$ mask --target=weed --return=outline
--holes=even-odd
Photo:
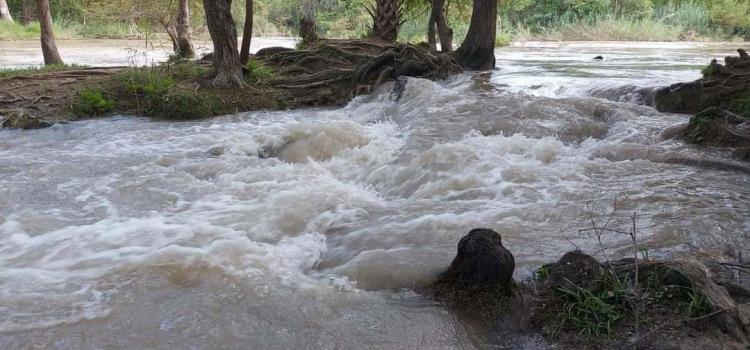
[[[548,279],[550,274],[550,265],[548,264],[544,264],[546,265],[543,265],[538,269],[534,272],[534,279],[539,282],[542,282]]]
[[[608,303],[599,296],[588,290],[574,285],[571,282],[572,287],[566,288],[560,287],[558,290],[566,300],[561,317],[562,326],[567,326],[579,331],[580,334],[598,336],[609,334],[612,330],[613,325],[618,321],[623,318],[623,314],[619,311],[617,307]]]
[[[245,76],[248,81],[255,82],[272,77],[273,76],[273,72],[270,68],[265,65],[263,61],[256,59],[250,59],[245,66],[247,70]]]
[[[712,308],[710,303],[708,299],[704,294],[697,290],[693,288],[688,292],[687,313],[689,317],[699,317],[708,314]]]
[[[113,102],[106,98],[101,88],[94,88],[90,87],[82,90],[77,93],[70,110],[76,115],[97,116],[111,111],[114,105]]]
[[[166,94],[159,99],[159,103],[150,105],[152,107],[145,111],[148,116],[156,117],[173,120],[184,120],[202,118],[209,116],[215,115],[222,110],[222,101],[217,95],[209,93],[200,93],[184,90],[175,90]]]

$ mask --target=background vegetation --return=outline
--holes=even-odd
[[[500,0],[498,45],[514,40],[638,40],[655,41],[744,39],[750,37],[750,2],[731,0],[702,0],[690,1],[668,0]],[[57,38],[145,38],[163,31],[162,23],[176,7],[176,0],[50,0]],[[325,37],[361,37],[366,35],[371,21],[363,6],[365,0],[316,0],[316,18],[319,35]],[[294,36],[302,14],[300,0],[255,0],[254,34],[258,36]],[[405,16],[407,20],[400,32],[400,39],[407,41],[423,41],[425,37],[430,6],[427,0],[405,0]],[[447,0],[448,20],[454,31],[456,40],[460,42],[467,31],[471,12],[471,0]],[[0,40],[25,39],[37,39],[39,34],[38,23],[23,27],[18,20],[14,23],[0,22]],[[197,37],[207,37],[201,0],[192,3],[192,22]],[[234,15],[240,27],[244,21],[244,1],[234,1]],[[7,0],[15,19],[21,18],[22,0]]]

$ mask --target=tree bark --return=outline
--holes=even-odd
[[[449,52],[453,50],[453,30],[448,26],[445,9],[445,0],[432,0],[432,8],[431,12],[434,17],[435,23],[440,41],[442,52]]]
[[[12,22],[13,20],[6,0],[0,0],[0,21],[8,21]]]
[[[437,51],[436,28],[434,13],[431,11],[428,21],[427,34],[427,40],[431,51]]]
[[[231,14],[231,0],[204,0],[204,5],[207,24],[214,48],[214,65],[216,72],[216,77],[214,78],[213,85],[218,86],[240,86],[244,85],[242,69],[239,54],[237,47],[237,39],[235,23]]]
[[[249,55],[253,32],[254,12],[253,8],[254,4],[253,0],[245,0],[245,21],[243,31],[242,41],[240,53],[240,60],[242,64],[247,63],[249,59]]]
[[[30,24],[34,19],[34,9],[33,5],[32,0],[23,0],[22,5],[22,12],[21,21],[22,25],[26,26]]]
[[[52,19],[50,13],[49,0],[39,0],[37,5],[38,15],[40,26],[41,37],[40,39],[45,65],[64,64],[59,54],[55,41],[52,25]]]
[[[176,24],[176,31],[177,55],[184,58],[193,58],[195,54],[191,38],[192,31],[190,23],[190,15],[189,0],[180,0]]]
[[[399,28],[402,23],[401,4],[401,0],[375,0],[375,9],[367,8],[370,15],[373,19],[372,36],[391,42],[395,42],[397,38]]]
[[[455,58],[464,68],[472,70],[492,70],[495,66],[494,46],[496,33],[497,9],[497,0],[474,0],[471,20],[469,29],[466,37],[460,48],[455,53]]]
[[[302,2],[303,8],[303,16],[300,21],[299,33],[303,43],[309,43],[317,41],[318,39],[315,18],[315,7],[312,0],[306,0]]]

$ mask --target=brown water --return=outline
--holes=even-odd
[[[590,226],[586,203],[592,203],[594,215],[602,221],[616,196],[620,207],[611,227],[626,228],[634,210],[640,235],[651,256],[709,257],[732,259],[747,246],[750,233],[750,178],[739,172],[674,164],[671,160],[685,158],[732,162],[727,152],[695,147],[659,136],[665,128],[687,121],[687,116],[661,113],[640,104],[647,87],[694,79],[705,62],[732,52],[734,44],[596,43],[535,43],[498,50],[498,71],[463,75],[442,84],[411,78],[401,101],[391,101],[386,87],[343,108],[237,114],[198,122],[170,123],[129,116],[77,122],[34,131],[0,130],[0,348],[101,349],[239,349],[482,348],[486,340],[442,306],[410,290],[428,283],[451,262],[458,239],[473,227],[494,227],[516,257],[518,279],[576,246],[593,253],[596,239],[577,230]],[[604,237],[610,257],[627,255],[628,237]],[[536,337],[518,336],[512,348],[545,348]],[[590,59],[599,53],[606,57],[601,63]],[[278,156],[261,159],[258,151]]]

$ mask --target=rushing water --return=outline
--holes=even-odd
[[[490,73],[468,74],[440,83],[411,78],[401,101],[391,101],[387,87],[338,109],[243,113],[196,122],[168,123],[130,116],[76,122],[33,131],[0,130],[0,348],[109,349],[249,349],[472,348],[485,346],[483,336],[449,310],[415,292],[449,264],[459,238],[473,227],[491,227],[502,233],[504,244],[516,255],[518,278],[525,278],[536,265],[556,259],[574,246],[596,251],[596,239],[582,229],[590,226],[590,215],[602,222],[618,199],[611,227],[627,229],[634,211],[641,242],[652,256],[733,258],[746,248],[750,227],[750,179],[742,172],[684,165],[681,159],[733,162],[725,152],[690,146],[661,136],[664,130],[687,120],[687,116],[660,113],[641,104],[640,88],[695,79],[702,64],[730,53],[734,45],[611,43],[537,43],[497,50],[499,70]],[[609,235],[603,241],[612,257],[628,253],[628,237]],[[513,347],[544,348],[539,339],[519,337]]]

